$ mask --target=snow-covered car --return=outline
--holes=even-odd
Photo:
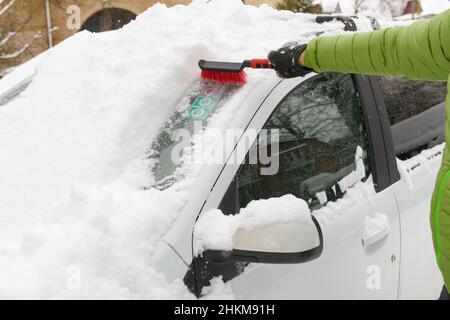
[[[285,80],[278,78],[272,70],[248,70],[246,86],[219,86],[201,81],[197,60],[239,61],[246,58],[263,58],[287,41],[305,42],[317,35],[334,35],[353,30],[367,31],[377,24],[367,18],[324,17],[245,5],[239,0],[204,1],[170,8],[158,3],[120,30],[95,34],[82,31],[4,77],[0,83],[0,298],[58,299],[63,298],[187,299],[203,296],[210,298],[273,298],[277,299],[322,298],[423,298],[436,299],[443,285],[436,265],[429,225],[429,201],[442,154],[445,84],[372,76],[326,73]]]
[[[299,78],[280,80],[275,75],[261,83],[249,84],[252,90],[240,103],[227,127],[243,129],[223,164],[200,164],[195,187],[181,213],[159,245],[153,261],[171,279],[182,278],[191,291],[199,297],[215,276],[231,284],[232,290],[237,298],[279,299],[324,298],[380,298],[384,299],[435,298],[443,284],[435,262],[429,224],[429,205],[444,140],[444,116],[445,84],[361,75],[322,73]],[[158,182],[154,185],[164,190],[183,177],[182,166],[190,167],[181,162],[178,169],[169,159],[175,142],[168,137],[181,128],[195,135],[192,124],[198,115],[191,115],[199,99],[208,99],[204,86],[190,93],[184,107],[177,111],[164,126],[152,148],[153,169]],[[259,140],[252,132],[279,129],[278,171],[272,175],[263,175],[260,170],[263,165],[248,162],[252,146]],[[305,201],[311,211],[308,222],[299,223],[273,219],[262,225],[248,226],[248,216],[257,215],[259,210],[266,211],[269,216],[285,215],[288,210],[302,210],[289,195]],[[214,109],[228,108],[235,89],[231,88]],[[198,116],[203,121],[214,116],[214,111],[210,109]],[[259,141],[257,149],[268,148],[271,144],[266,137],[265,142]],[[243,210],[247,218],[236,219]],[[226,223],[234,219],[235,229]],[[263,207],[254,204],[265,200]]]
[[[4,79],[0,83],[0,106],[5,105],[11,101],[15,98],[22,92],[26,89],[31,82],[36,71],[35,68],[36,64],[45,56],[45,52],[44,54],[33,59],[18,68],[15,73],[13,77],[8,77]]]

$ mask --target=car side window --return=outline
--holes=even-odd
[[[423,150],[444,142],[444,132],[445,118],[444,103],[447,93],[447,86],[446,82],[425,81],[412,80],[403,78],[381,76],[377,77],[384,99],[391,126],[396,156],[403,160],[410,158]]]
[[[353,182],[355,183],[368,177],[370,173],[368,154],[368,141],[360,98],[352,75],[324,73],[302,83],[287,95],[276,108],[263,127],[263,129],[279,129],[278,154],[271,153],[271,157],[278,156],[279,165],[276,173],[272,175],[262,175],[259,164],[246,163],[241,166],[221,204],[221,209],[233,207],[235,213],[252,201],[292,194],[307,201],[312,210],[318,208],[328,201],[334,201],[342,197],[349,183],[342,183],[343,178],[357,171],[361,175]],[[258,148],[267,147],[273,151],[272,145],[259,145]],[[234,198],[239,204],[230,205]],[[237,197],[230,196],[234,189]]]

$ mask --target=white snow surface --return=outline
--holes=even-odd
[[[39,63],[33,82],[19,97],[0,109],[0,298],[102,298],[133,299],[182,298],[191,297],[180,280],[170,284],[148,264],[153,250],[158,241],[167,231],[189,195],[189,179],[164,191],[144,190],[153,180],[148,168],[146,154],[159,128],[173,110],[179,97],[200,74],[196,63],[200,58],[233,61],[253,57],[265,57],[269,51],[288,41],[305,39],[304,34],[342,28],[338,22],[315,25],[313,16],[276,10],[264,5],[260,7],[245,6],[238,0],[217,0],[207,4],[201,0],[189,5],[169,8],[161,4],[156,4],[119,31],[96,34],[81,32],[52,49]],[[213,119],[215,124],[226,126],[227,110],[234,106],[229,106]],[[270,71],[249,72],[249,81],[262,80]],[[14,79],[15,71],[4,79]]]
[[[354,185],[358,182],[359,182],[364,178],[366,174],[365,172],[365,168],[363,160],[363,152],[362,148],[358,145],[357,150],[355,156],[355,162],[356,168],[353,172],[346,176],[338,182],[339,186],[343,192],[344,192]]]
[[[238,61],[252,57],[265,57],[269,51],[289,41],[306,41],[316,32],[336,33],[343,25],[338,22],[315,25],[314,16],[275,10],[265,5],[260,7],[244,6],[240,0],[216,0],[207,4],[202,0],[187,6],[168,7],[158,3],[120,30],[98,34],[80,32],[40,57],[34,81],[19,97],[0,109],[0,298],[169,299],[194,299],[180,280],[169,283],[149,265],[154,246],[169,228],[187,199],[197,171],[193,167],[185,180],[164,191],[143,189],[154,181],[148,168],[147,153],[159,128],[175,108],[183,93],[199,75],[197,62],[200,58],[219,60]],[[253,202],[237,216],[225,216],[218,210],[208,212],[199,221],[196,231],[199,241],[195,250],[200,253],[206,247],[220,249],[232,248],[232,237],[238,226],[246,228],[300,219],[310,212],[305,202],[292,196]],[[350,208],[361,201],[369,201],[374,192],[371,179],[348,189],[344,198],[313,213],[323,226],[333,223]],[[248,90],[244,86],[223,110],[218,111],[209,121],[210,126],[224,129]],[[217,277],[204,292],[207,298],[233,298],[231,288]],[[249,84],[264,80],[269,71],[249,71]],[[223,234],[208,234],[208,223],[223,223]],[[19,68],[0,81],[0,86],[19,77]],[[402,177],[406,180],[415,160],[404,163]],[[280,212],[280,208],[289,207],[299,214],[295,217]],[[422,153],[422,165],[433,155]],[[277,215],[269,214],[275,207]],[[358,24],[369,23],[359,19]]]
[[[218,278],[213,278],[210,282],[211,285],[202,289],[202,300],[234,300],[235,297],[232,291],[231,284],[229,283],[224,283],[222,277],[216,277]]]
[[[365,218],[362,238],[365,239],[369,239],[376,236],[381,230],[384,230],[384,234],[388,233],[390,227],[389,223],[389,219],[386,214],[378,212],[376,212],[373,217],[366,216]]]
[[[342,198],[334,202],[328,201],[325,206],[312,212],[312,213],[317,219],[323,229],[330,227],[336,223],[356,206],[369,202],[373,203],[373,199],[376,193],[374,187],[371,175],[365,182],[358,181],[355,185],[348,189]]]

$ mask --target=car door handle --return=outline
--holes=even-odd
[[[364,227],[362,239],[363,247],[367,247],[376,243],[382,240],[389,235],[390,229],[389,218],[385,214],[381,213],[376,213],[373,217],[365,216]]]

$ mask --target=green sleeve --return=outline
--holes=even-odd
[[[430,19],[418,21],[408,26],[378,30],[377,31],[327,37],[319,37],[309,42],[305,57],[305,65],[313,69],[317,72],[330,71],[348,73],[356,73],[399,76],[405,76],[412,79],[437,80],[447,80],[450,72],[450,9]]]

